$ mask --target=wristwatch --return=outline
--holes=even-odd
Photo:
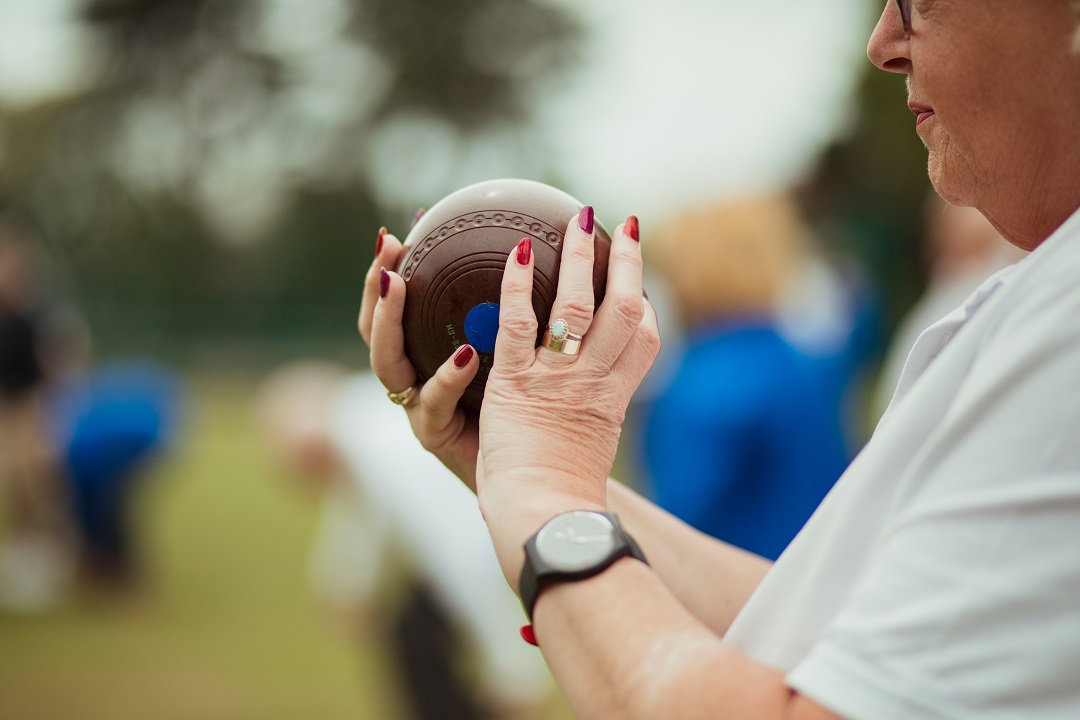
[[[622,528],[615,513],[594,511],[570,511],[559,515],[549,521],[524,544],[525,561],[522,571],[519,586],[522,603],[531,623],[534,606],[540,591],[549,584],[582,580],[598,574],[623,557],[630,556],[648,564],[639,546]]]

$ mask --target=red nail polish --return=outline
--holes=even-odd
[[[454,358],[454,363],[456,367],[460,369],[465,367],[473,357],[474,352],[472,347],[468,345],[464,345],[459,349]]]
[[[636,242],[639,241],[639,222],[636,216],[630,215],[626,220],[624,227],[625,234]]]
[[[531,256],[531,238],[525,237],[520,242],[517,247],[517,256],[516,258],[519,265],[525,266],[529,263]]]
[[[375,248],[375,255],[378,256],[381,251],[387,231],[387,227],[381,227],[378,232],[376,245]]]
[[[586,205],[588,206],[583,207],[578,216],[578,223],[581,230],[588,234],[592,234],[594,227],[594,207]]]
[[[524,641],[534,646],[538,647],[538,643],[532,625],[523,625],[520,630],[520,635]]]
[[[419,208],[413,219],[410,228],[414,227],[418,223],[425,213],[425,211],[423,208]]]
[[[380,298],[385,298],[388,292],[390,284],[390,275],[384,266],[380,272]]]

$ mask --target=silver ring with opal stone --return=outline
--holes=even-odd
[[[582,336],[572,334],[566,321],[562,319],[558,319],[550,323],[542,338],[541,347],[560,353],[570,355],[575,355],[579,353],[582,340]]]

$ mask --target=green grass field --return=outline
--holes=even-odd
[[[260,452],[251,416],[252,380],[218,378],[198,381],[191,386],[182,441],[155,470],[139,496],[139,515],[148,574],[146,587],[138,598],[117,602],[81,598],[56,611],[26,618],[0,614],[0,717],[4,720],[110,720],[360,718],[402,718],[402,706],[378,627],[365,627],[357,636],[328,621],[311,597],[307,584],[307,556],[315,519],[315,504],[298,494]],[[561,701],[553,699],[550,717],[567,717]]]

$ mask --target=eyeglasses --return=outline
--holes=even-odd
[[[912,0],[896,0],[901,16],[904,29],[906,33],[911,33],[912,13]]]

